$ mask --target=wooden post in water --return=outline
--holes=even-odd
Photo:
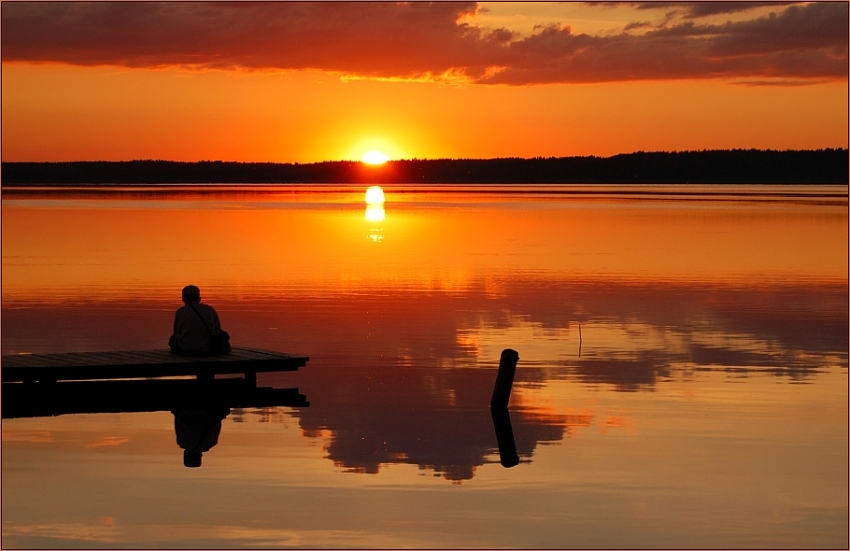
[[[519,359],[518,352],[512,349],[504,349],[501,354],[500,362],[497,376],[490,404],[490,408],[507,408],[511,391],[517,363]]]

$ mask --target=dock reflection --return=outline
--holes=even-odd
[[[124,413],[170,411],[174,416],[174,428],[177,445],[184,450],[183,463],[185,467],[196,468],[201,466],[203,454],[216,445],[222,428],[222,422],[230,413],[232,408],[285,406],[290,407],[309,407],[306,396],[299,393],[297,388],[281,388],[257,387],[242,378],[202,380],[193,379],[54,382],[50,383],[2,383],[2,418],[46,417],[70,414],[99,413]]]
[[[310,406],[305,395],[299,393],[297,388],[281,388],[255,387],[241,378],[201,381],[190,379],[103,381],[36,383],[2,383],[2,418],[44,417],[68,414],[95,413],[121,413],[166,411],[205,410],[210,408],[265,407],[275,406],[304,407]]]

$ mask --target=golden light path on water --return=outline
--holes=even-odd
[[[384,222],[386,214],[384,206],[385,198],[383,189],[379,186],[372,186],[367,189],[365,196],[366,205],[365,217],[366,221],[374,224]],[[371,227],[368,236],[371,241],[375,242],[379,242],[383,240],[383,227]]]

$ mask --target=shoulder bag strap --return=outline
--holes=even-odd
[[[209,333],[212,338],[215,335],[211,329],[210,328],[206,321],[197,310],[197,309],[194,308],[193,304],[188,304],[188,305],[198,316]]]

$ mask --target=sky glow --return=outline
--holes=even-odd
[[[2,3],[3,160],[120,160],[143,159],[305,162],[362,158],[371,149],[393,158],[471,158],[600,155],[637,151],[739,148],[800,149],[847,146],[848,3],[657,2],[653,3],[347,3],[305,2],[243,3],[145,2],[61,3]]]

